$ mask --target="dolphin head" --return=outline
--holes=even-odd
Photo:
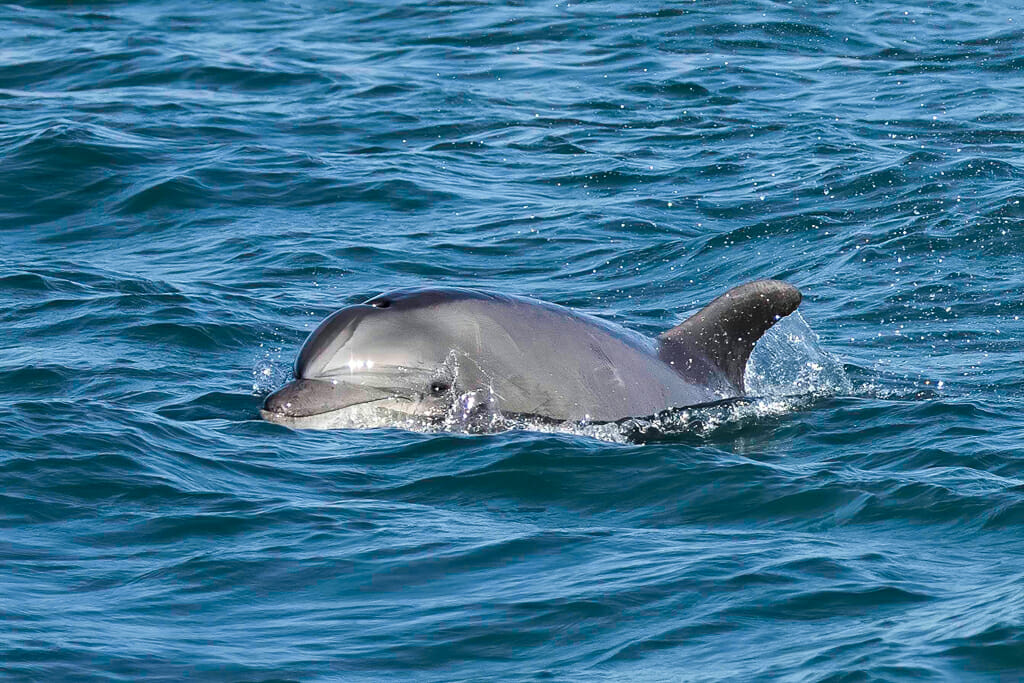
[[[343,308],[326,318],[309,336],[300,350],[294,369],[295,380],[267,397],[260,414],[266,420],[294,427],[317,428],[364,426],[378,416],[382,424],[392,423],[397,415],[433,421],[448,417],[455,408],[479,403],[466,389],[473,373],[460,368],[464,344],[461,338],[472,328],[458,306],[459,290],[403,290],[373,297],[364,303]]]

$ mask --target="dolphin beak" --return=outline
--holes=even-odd
[[[260,416],[269,421],[276,421],[276,418],[298,418],[314,416],[356,405],[391,397],[393,394],[378,388],[337,381],[310,379],[300,379],[290,382],[266,398]]]

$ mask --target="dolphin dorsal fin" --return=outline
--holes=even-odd
[[[740,393],[744,392],[744,373],[749,356],[757,340],[780,319],[796,310],[802,297],[797,288],[778,280],[759,280],[736,287],[723,294],[681,324],[660,335],[659,358],[669,363],[685,376],[689,370],[700,373],[708,362],[725,374],[729,381]]]

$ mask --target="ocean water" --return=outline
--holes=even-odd
[[[1024,673],[1024,9],[1017,2],[564,2],[113,2],[43,2],[0,6],[0,675],[23,680],[1015,680]],[[730,286],[761,277],[784,278],[804,291],[800,316],[783,322],[758,348],[748,378],[759,397],[751,404],[633,430],[512,430],[491,435],[393,430],[296,431],[257,420],[262,397],[285,382],[302,339],[330,311],[394,287],[440,284],[488,288],[558,302],[655,335]]]

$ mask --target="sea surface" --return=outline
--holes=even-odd
[[[1024,671],[1024,6],[1018,2],[635,1],[111,2],[0,5],[0,678],[16,680],[673,681],[1017,680]],[[329,312],[391,288],[442,284],[484,288],[553,301],[655,336],[733,285],[768,276],[800,286],[804,304],[760,343],[747,376],[756,400],[734,408],[691,411],[669,424],[516,429],[490,434],[390,429],[295,431],[257,419],[263,397],[286,381],[302,339]]]

